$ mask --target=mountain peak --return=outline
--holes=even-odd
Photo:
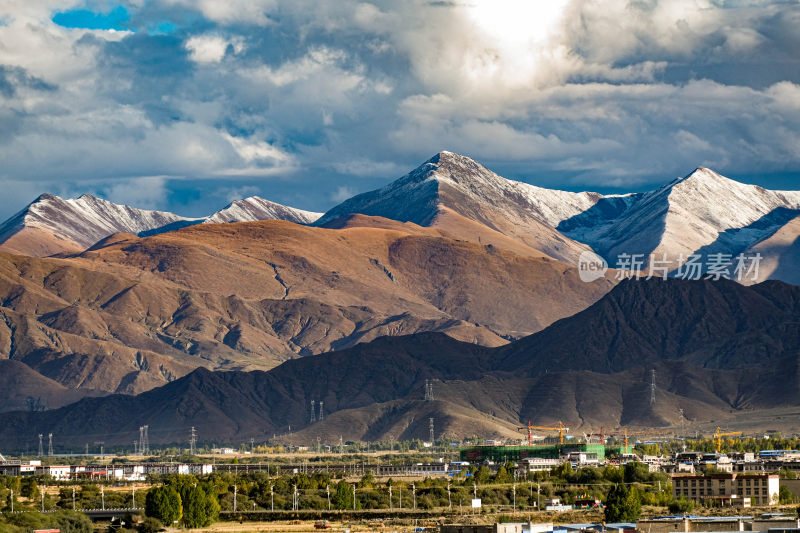
[[[242,222],[271,219],[285,220],[300,224],[310,224],[320,217],[321,213],[306,211],[290,207],[255,196],[251,196],[231,203],[223,209],[205,219],[204,223],[219,223]]]

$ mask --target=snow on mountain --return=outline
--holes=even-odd
[[[503,178],[468,157],[443,151],[408,174],[380,189],[358,195],[336,206],[321,217],[315,224],[322,225],[356,213],[387,218],[427,226],[442,226],[446,229],[452,229],[452,221],[446,219],[452,213],[483,225],[499,233],[522,242],[532,248],[557,259],[573,263],[587,247],[564,236],[553,228],[558,221],[575,216],[591,208],[602,196],[595,193],[576,193],[550,190]]]
[[[54,195],[43,194],[32,203],[0,226],[0,240],[6,250],[20,251],[22,237],[40,241],[50,238],[50,248],[62,248],[52,253],[77,251],[87,248],[99,240],[113,233],[122,232],[135,234],[181,222],[189,222],[193,220],[167,212],[144,210],[114,203],[89,195],[83,195],[76,199],[64,199]]]
[[[756,278],[753,282],[759,282],[769,279],[777,279],[800,286],[800,214],[772,234],[748,248],[744,253],[751,256],[757,254],[763,256]]]
[[[189,225],[207,222],[224,222],[280,219],[306,224],[318,218],[318,214],[283,206],[257,197],[253,197],[232,203],[224,209],[206,218],[188,218],[169,212],[145,210],[104,200],[87,194],[75,199],[65,199],[49,194],[43,194],[24,209],[0,225],[0,251],[40,257],[62,253],[74,253],[82,251],[112,234],[121,232],[144,236],[175,230]]]
[[[738,254],[753,244],[771,235],[797,215],[800,208],[800,191],[774,191],[734,181],[706,168],[699,168],[685,177],[675,180],[653,191],[627,196],[626,205],[609,206],[614,200],[609,197],[602,199],[592,208],[570,219],[566,219],[557,225],[558,229],[568,236],[590,246],[614,265],[619,254],[654,254],[659,259],[665,257],[677,267],[680,258],[696,253],[706,256],[712,253]],[[599,211],[604,211],[609,215],[603,216]]]
[[[300,224],[309,224],[319,219],[322,213],[306,211],[285,206],[256,196],[252,196],[241,200],[234,201],[225,208],[206,218],[203,223],[218,223],[241,222],[274,219],[291,221]]]

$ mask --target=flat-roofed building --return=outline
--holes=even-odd
[[[716,502],[720,505],[725,506],[773,505],[778,502],[779,484],[779,476],[767,474],[754,474],[726,473],[725,474],[693,475],[676,474],[672,476],[673,497],[677,499],[681,497],[697,502]]]

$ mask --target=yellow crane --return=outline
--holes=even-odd
[[[559,431],[559,444],[563,444],[564,440],[564,436],[565,432],[569,431],[569,427],[564,426],[564,425],[561,421],[557,422],[558,426],[554,427],[542,426],[532,426],[530,420],[527,426],[518,427],[518,431],[527,429],[528,445],[530,446],[532,445],[533,429],[555,431]]]
[[[729,436],[737,435],[741,435],[742,433],[741,431],[733,432],[724,432],[726,433],[721,432],[721,428],[717,427],[715,432],[713,436],[713,439],[716,445],[716,450],[718,453],[721,452],[722,442],[722,437]]]
[[[628,449],[629,443],[628,436],[651,436],[666,435],[668,432],[665,430],[654,429],[652,430],[645,430],[632,432],[628,432],[627,428],[623,428],[624,444],[625,451]]]

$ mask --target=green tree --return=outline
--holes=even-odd
[[[361,509],[361,503],[357,498],[355,501],[355,506],[354,508],[353,493],[353,487],[345,481],[343,480],[336,483],[336,490],[334,494],[332,494],[332,503],[334,508],[342,510],[353,509]]]
[[[780,486],[778,495],[779,503],[782,504],[791,504],[795,502],[795,496],[788,487],[784,485],[785,486]]]
[[[675,500],[668,505],[669,511],[672,513],[679,513],[684,514],[691,513],[694,509],[694,502],[684,497],[686,496],[682,496]]]
[[[606,522],[635,522],[641,514],[641,503],[637,491],[623,484],[618,484],[610,489],[606,498],[605,517]]]
[[[35,480],[31,478],[24,478],[21,484],[20,492],[22,497],[28,498],[32,500],[37,500],[40,496],[38,486]]]
[[[495,483],[509,483],[513,480],[511,475],[505,465],[502,465],[495,476]]]
[[[183,510],[183,515],[182,519],[185,526],[191,528],[196,528],[205,526],[211,523],[207,514],[207,496],[201,488],[193,485],[185,486],[181,493],[181,498]]]
[[[487,484],[491,477],[491,472],[486,465],[481,465],[478,469],[474,474],[474,478],[478,484]]]
[[[632,461],[625,464],[624,469],[624,479],[625,483],[645,482],[650,480],[651,476],[648,466],[643,463]]]
[[[182,502],[180,496],[173,486],[162,486],[152,488],[148,491],[145,500],[145,512],[146,516],[154,517],[166,525],[171,525],[182,518]]]

